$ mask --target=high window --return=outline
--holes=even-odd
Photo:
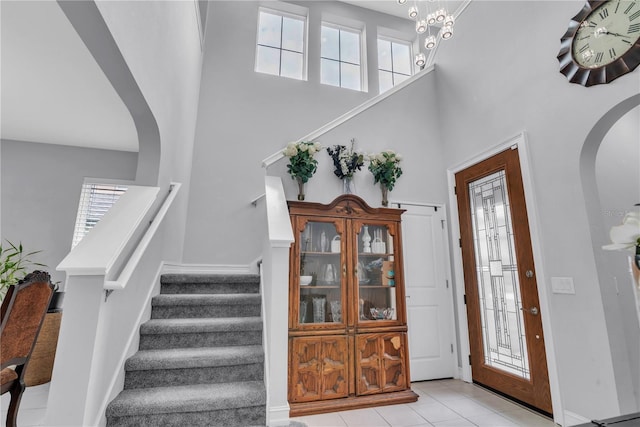
[[[390,40],[388,39],[378,39],[378,60],[379,90],[381,94],[394,86],[409,78],[412,74],[411,51],[411,47],[409,43]]]
[[[77,215],[72,244],[72,248],[79,243],[82,239],[100,220],[104,215],[119,198],[126,191],[128,187],[123,185],[118,185],[95,183],[84,183],[82,188]]]
[[[361,31],[339,27],[323,23],[321,31],[321,83],[356,90],[362,90],[361,44]]]
[[[305,79],[305,35],[306,17],[270,10],[261,10],[259,16],[255,71],[259,72],[301,80]]]

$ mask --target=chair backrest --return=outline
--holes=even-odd
[[[0,363],[1,369],[13,365],[21,365],[27,362],[33,348],[53,292],[53,287],[48,273],[40,271],[35,271],[28,275],[16,285],[10,287],[2,303],[1,311],[0,336],[1,349],[0,354]]]

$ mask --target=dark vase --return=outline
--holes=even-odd
[[[62,305],[64,298],[65,292],[59,291],[55,291],[52,295],[47,312],[49,313],[60,312],[62,311]]]

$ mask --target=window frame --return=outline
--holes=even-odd
[[[358,28],[354,26],[345,25],[329,21],[323,20],[320,24],[320,35],[324,27],[335,29],[339,31],[339,41],[341,31],[349,32],[358,35],[359,39],[359,46],[360,50],[359,55],[360,64],[355,64],[351,62],[341,60],[341,50],[340,41],[338,44],[339,59],[336,61],[335,59],[324,57],[322,55],[322,41],[320,41],[320,76],[322,75],[322,63],[323,59],[336,62],[339,64],[346,63],[344,64],[356,65],[359,67],[360,81],[360,85],[359,89],[354,89],[342,86],[342,75],[341,67],[339,66],[339,85],[332,85],[327,83],[323,83],[321,77],[319,82],[324,85],[363,92],[367,92],[366,80],[367,66],[366,57],[366,46],[365,42],[366,34],[364,28]]]
[[[415,66],[413,59],[414,43],[410,41],[405,40],[395,37],[389,36],[382,34],[378,34],[376,42],[383,41],[390,42],[391,60],[391,70],[381,68],[379,55],[377,58],[378,84],[378,89],[379,93],[383,93],[396,86],[395,79],[396,74],[411,78],[416,73]],[[407,46],[409,50],[409,57],[408,57],[411,74],[406,74],[393,71],[394,66],[393,61],[393,44],[395,43]],[[386,72],[390,72],[392,77],[392,87],[382,92],[380,86],[380,80],[379,76],[381,71]]]
[[[256,24],[256,38],[255,47],[254,72],[267,75],[293,79],[293,80],[308,81],[308,34],[309,30],[308,13],[303,13],[303,7],[295,11],[291,11],[270,7],[259,6],[258,10]],[[302,52],[295,51],[288,49],[283,49],[282,44],[282,32],[283,18],[286,18],[302,21],[303,25],[303,29]],[[259,43],[261,15],[263,13],[279,16],[281,24],[280,35],[280,47],[264,45]],[[258,69],[258,49],[260,46],[279,50],[278,74],[266,73]],[[282,51],[302,54],[302,70],[300,79],[293,77],[282,75]]]

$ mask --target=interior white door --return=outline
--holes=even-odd
[[[427,206],[401,205],[406,211],[402,217],[404,266],[408,323],[408,334],[411,380],[416,381],[454,377],[454,353],[453,302],[448,263],[444,209]]]

